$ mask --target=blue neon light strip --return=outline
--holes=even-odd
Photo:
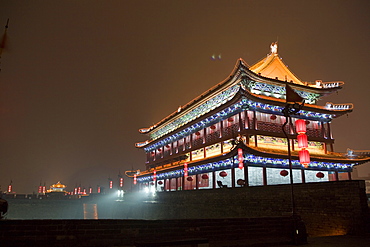
[[[198,166],[188,167],[188,175],[193,175],[198,174],[227,169],[237,166],[239,162],[237,155],[235,157],[216,162],[204,164]],[[249,165],[263,166],[264,165],[270,165],[283,168],[289,168],[289,163],[288,159],[270,158],[255,155],[251,154],[244,154],[244,161],[249,163]],[[346,172],[351,171],[353,166],[358,163],[345,163],[323,162],[313,161],[309,164],[308,168],[316,170],[337,170],[342,172]],[[183,177],[183,169],[179,169],[177,170],[168,172],[160,173],[156,175],[157,179],[160,180],[179,177]],[[140,177],[136,179],[140,183],[153,181],[153,176],[151,175],[150,176]],[[295,169],[303,167],[298,160],[292,160],[292,165]]]

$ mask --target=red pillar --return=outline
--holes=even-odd
[[[335,181],[339,181],[339,173],[336,169],[335,174]]]
[[[220,136],[218,137],[222,138],[223,130],[223,122],[221,119],[220,124]]]
[[[242,114],[240,111],[238,115],[239,119],[239,132],[243,130],[244,129],[243,126],[242,118]]]

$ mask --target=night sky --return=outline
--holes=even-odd
[[[10,1],[0,0],[0,32],[4,32],[4,27],[9,17],[7,48],[2,53],[0,68],[0,183],[4,191],[11,180],[17,193],[35,193],[40,181],[48,186],[60,181],[71,189],[77,184],[87,187],[108,186],[108,176],[117,179],[118,173],[130,169],[144,169],[145,156],[143,151],[135,148],[134,143],[146,140],[146,136],[139,134],[138,129],[152,125],[216,84],[228,77],[239,57],[251,65],[267,55],[271,42],[279,41],[279,54],[292,71],[302,80],[345,81],[344,87],[339,93],[322,99],[318,104],[323,105],[327,102],[340,103],[354,103],[355,107],[353,113],[335,120],[332,125],[335,139],[335,151],[345,152],[348,147],[357,150],[370,150],[369,138],[370,102],[369,94],[370,24],[370,0],[319,0],[315,1],[291,0],[230,1],[226,0],[108,1],[67,1]],[[365,165],[357,169],[366,176],[370,171]],[[221,55],[221,59],[211,60],[212,55]],[[126,179],[126,189],[130,187],[130,181]]]

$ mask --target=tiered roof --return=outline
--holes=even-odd
[[[263,112],[269,112],[278,115],[282,115],[281,111],[285,105],[285,88],[288,83],[305,101],[305,105],[301,113],[303,118],[328,122],[335,118],[352,111],[353,109],[353,104],[338,104],[328,103],[324,106],[319,106],[315,103],[323,96],[328,95],[342,88],[343,82],[339,81],[335,82],[326,82],[318,81],[311,83],[302,81],[292,73],[279,57],[277,51],[277,44],[273,43],[270,54],[265,58],[261,60],[254,65],[249,67],[245,61],[239,58],[230,76],[223,81],[202,94],[177,110],[151,127],[140,129],[141,133],[149,134],[150,139],[144,142],[136,144],[136,147],[143,148],[147,151],[154,149],[160,145],[164,145],[178,138],[172,135],[176,132],[192,132],[201,127],[206,127],[211,124],[211,120],[207,122],[206,117],[219,108],[236,101],[236,99],[244,98],[243,104],[238,106],[257,110]],[[199,124],[200,119],[204,119],[202,126],[193,126]],[[151,144],[159,142],[156,146],[149,147]]]

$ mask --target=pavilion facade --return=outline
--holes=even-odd
[[[317,105],[318,100],[341,89],[344,83],[340,81],[328,82],[317,81],[313,82],[304,82],[291,72],[279,56],[277,50],[277,43],[273,43],[269,54],[251,67],[242,59],[238,60],[230,76],[176,111],[149,128],[139,129],[140,132],[149,136],[147,141],[135,144],[137,148],[143,149],[146,155],[145,171],[129,171],[125,174],[132,178],[138,188],[151,188],[157,191],[192,190],[228,187],[259,186],[290,183],[289,176],[288,141],[290,142],[293,183],[300,183],[343,180],[350,179],[353,166],[369,161],[369,154],[352,152],[344,153],[334,153],[334,140],[331,128],[331,121],[352,111],[353,104],[339,104],[327,103],[323,106]],[[287,119],[282,112],[286,104],[286,89],[287,85],[304,100],[304,104],[298,115],[292,115],[292,120],[284,129],[289,138],[283,132],[283,126]],[[306,125],[310,158],[310,163],[302,165],[298,157],[298,142],[294,122],[299,119],[303,119]]]

